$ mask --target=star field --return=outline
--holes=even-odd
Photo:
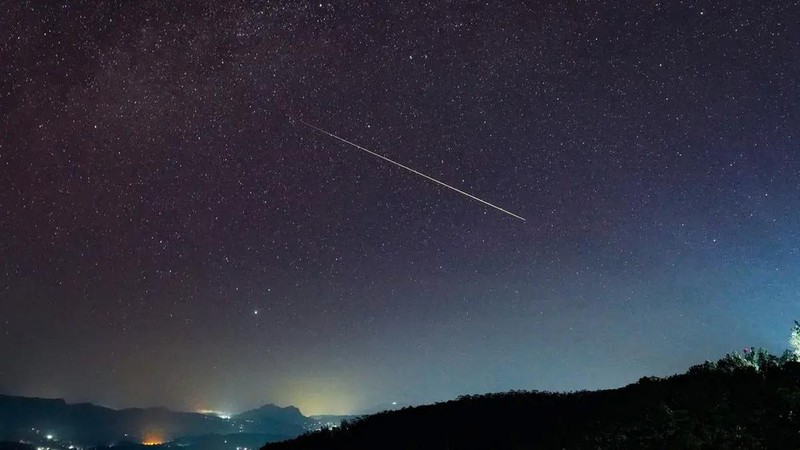
[[[347,413],[390,401],[427,403],[469,393],[516,389],[584,389],[619,386],[645,375],[665,375],[746,345],[783,349],[793,318],[800,318],[800,50],[800,3],[794,1],[577,3],[543,2],[272,2],[251,0],[185,5],[160,2],[0,2],[0,362],[0,391],[122,406],[153,405],[193,409],[240,410],[268,402],[297,405],[305,413]],[[526,217],[523,223],[309,129],[301,119]]]

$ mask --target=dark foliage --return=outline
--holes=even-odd
[[[648,377],[624,388],[603,391],[566,393],[516,392],[461,397],[454,401],[382,413],[344,423],[340,428],[309,433],[291,441],[266,445],[263,450],[481,449],[584,448],[670,448],[721,449],[800,448],[800,364],[787,357],[778,358],[761,350],[749,349],[742,354],[731,354],[721,360],[692,367],[687,373],[663,379]]]

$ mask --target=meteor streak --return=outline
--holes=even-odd
[[[526,219],[500,207],[479,198],[418,171],[363,147],[318,127],[301,120],[298,121],[304,125],[352,146],[356,148],[393,164],[422,177],[452,190],[493,208],[515,218],[526,221]]]

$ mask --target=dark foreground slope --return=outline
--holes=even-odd
[[[447,449],[615,448],[800,448],[800,363],[780,361],[774,357],[760,365],[748,363],[739,357],[693,367],[689,372],[664,379],[644,378],[634,384],[615,390],[569,393],[515,392],[464,397],[448,402],[373,415],[346,424],[338,429],[315,432],[290,441],[266,445],[264,450]]]

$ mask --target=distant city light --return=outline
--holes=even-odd
[[[142,440],[142,444],[147,446],[151,446],[163,444],[166,440],[162,432],[155,430],[148,430],[144,435]]]
[[[214,416],[222,419],[226,419],[227,420],[231,418],[231,413],[227,412],[218,411],[212,410],[198,410],[197,412],[201,414]]]
[[[47,440],[51,440],[55,437],[53,435],[49,434],[47,436],[46,434],[46,438]]]

